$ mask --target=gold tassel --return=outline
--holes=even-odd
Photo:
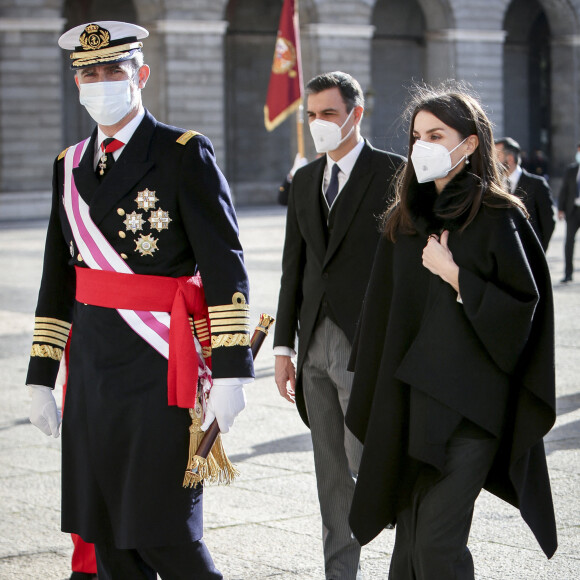
[[[205,433],[201,430],[202,418],[201,405],[197,401],[195,409],[190,409],[189,412],[193,422],[189,428],[190,434],[190,442],[188,463],[183,482],[183,487],[196,487],[198,483],[205,482],[221,484],[230,484],[239,475],[239,471],[235,467],[228,458],[222,445],[221,435],[218,436],[211,450],[206,459],[195,454]]]

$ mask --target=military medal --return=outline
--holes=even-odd
[[[142,218],[142,214],[137,214],[135,211],[130,214],[127,214],[127,216],[123,223],[125,224],[127,231],[131,230],[134,234],[138,230],[142,230],[143,226],[145,222]]]
[[[100,158],[98,166],[99,166],[99,173],[102,177],[103,176],[106,168],[107,158],[107,154],[103,153]]]
[[[138,196],[135,200],[138,205],[138,209],[142,209],[146,210],[155,209],[155,204],[158,200],[155,195],[156,191],[151,191],[146,188],[145,190],[138,192]]]
[[[144,236],[142,233],[136,241],[135,239],[136,247],[135,251],[139,251],[142,256],[152,256],[154,251],[158,250],[157,244],[157,240],[150,235]]]
[[[161,231],[168,228],[169,222],[173,221],[169,217],[169,212],[159,209],[156,211],[152,211],[151,216],[148,220],[152,229],[156,229],[157,231]]]

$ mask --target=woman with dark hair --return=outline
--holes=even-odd
[[[362,545],[368,542],[387,526],[396,524],[396,539],[388,577],[393,580],[473,580],[475,571],[467,543],[476,498],[483,487],[518,508],[549,558],[557,547],[555,523],[543,439],[555,421],[554,333],[551,282],[544,253],[529,223],[522,201],[501,188],[491,124],[479,103],[463,87],[417,88],[410,109],[410,159],[399,177],[396,198],[384,215],[384,234],[377,251],[351,361],[356,374],[345,423],[365,445],[350,516],[351,530]]]

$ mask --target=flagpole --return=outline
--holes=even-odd
[[[297,143],[298,154],[299,154],[301,158],[305,158],[304,141],[304,133],[303,129],[304,125],[303,109],[303,105],[301,103],[296,112]],[[300,38],[299,13],[299,0],[295,0],[295,13],[298,17],[297,20],[296,33],[297,39],[296,45],[301,46]],[[301,60],[299,65],[301,68]]]
[[[304,139],[303,128],[304,124],[303,113],[303,105],[301,104],[298,109],[296,113],[297,142],[298,154],[303,158],[305,157],[304,144]]]

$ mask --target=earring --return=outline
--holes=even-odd
[[[469,165],[470,163],[469,157],[466,157],[465,164],[465,165]]]

